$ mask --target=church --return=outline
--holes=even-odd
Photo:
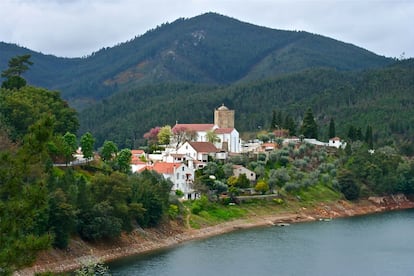
[[[218,139],[212,143],[220,150],[226,151],[232,153],[237,153],[241,152],[241,143],[238,131],[234,127],[235,115],[235,111],[230,109],[223,104],[219,107],[214,110],[214,124],[177,124],[173,127],[173,131],[179,129],[184,129],[188,131],[196,133],[193,141],[200,142],[208,142],[208,133],[213,131]]]

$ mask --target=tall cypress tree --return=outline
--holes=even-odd
[[[308,108],[304,116],[303,122],[301,128],[301,133],[307,138],[313,138],[317,139],[318,137],[318,128],[313,115],[311,108]]]
[[[333,118],[330,119],[329,130],[329,137],[327,138],[332,138],[336,136],[335,123]]]
[[[365,137],[365,142],[367,143],[369,148],[372,149],[373,149],[373,138],[372,127],[369,125],[367,125]]]

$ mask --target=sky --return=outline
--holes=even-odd
[[[305,31],[326,36],[361,47],[383,56],[398,58],[414,57],[414,0],[0,0],[0,41],[17,44],[35,51],[62,57],[79,57],[86,56],[105,47],[110,47],[138,36],[164,23],[172,22],[179,18],[190,18],[208,12],[214,12],[246,22],[275,29]]]

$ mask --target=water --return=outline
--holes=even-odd
[[[409,210],[342,219],[336,219],[329,222],[317,222],[296,224],[285,227],[272,227],[239,231],[199,241],[189,242],[174,248],[144,255],[131,257],[111,264],[112,275],[162,275],[175,276],[194,275],[198,276],[223,275],[251,276],[262,275],[414,275],[414,210]]]

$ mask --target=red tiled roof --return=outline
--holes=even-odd
[[[263,142],[262,147],[269,148],[275,148],[276,146],[276,144],[272,143],[264,143]]]
[[[216,152],[219,150],[210,142],[189,142],[189,143],[197,152],[202,153],[211,153]]]
[[[185,128],[186,130],[195,131],[205,131],[212,130],[214,126],[214,124],[177,124],[172,128]]]
[[[342,140],[338,137],[334,137],[329,140],[339,141]]]
[[[130,165],[131,164],[137,165],[140,164],[145,164],[147,163],[137,158],[132,158]]]
[[[141,173],[146,170],[151,170],[154,168],[151,166],[147,166],[149,165],[145,166],[136,171],[136,173]]]
[[[231,133],[234,129],[235,128],[218,128],[213,131],[217,134],[227,134]]]
[[[179,167],[179,164],[175,163],[160,162],[156,162],[153,166],[153,170],[161,174],[172,174],[174,173],[174,169],[175,167]]]
[[[131,154],[134,155],[141,155],[145,153],[144,150],[131,150]]]

